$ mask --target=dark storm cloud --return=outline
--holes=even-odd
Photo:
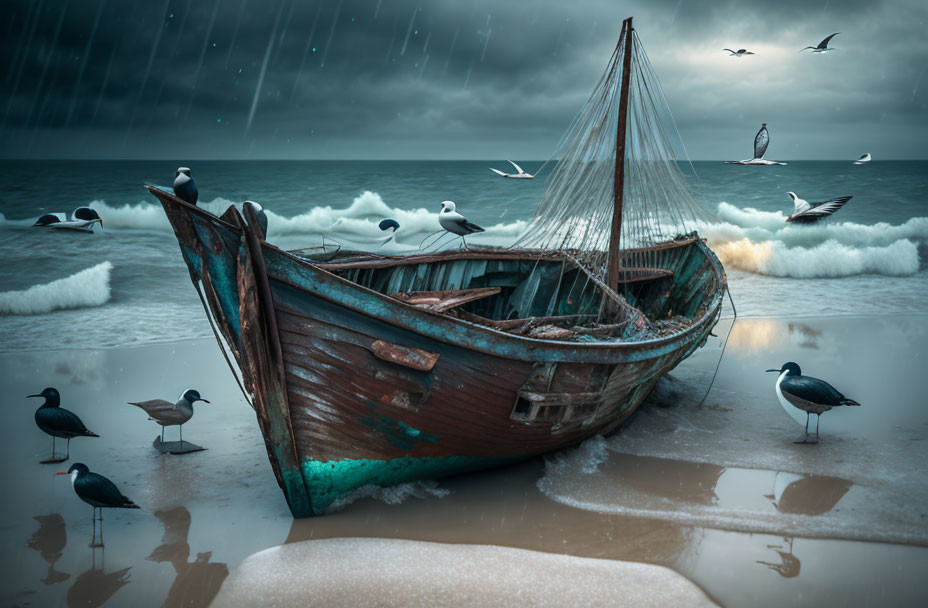
[[[545,158],[597,79],[615,45],[621,18],[634,13],[638,30],[663,85],[689,153],[696,158],[741,158],[748,154],[751,137],[761,121],[770,124],[772,139],[769,155],[783,158],[854,157],[867,150],[877,157],[925,157],[917,143],[926,136],[926,95],[920,92],[928,51],[923,35],[928,9],[917,0],[817,2],[684,1],[628,2],[543,0],[532,2],[392,0],[162,0],[138,2],[123,0],[6,0],[0,109],[2,156],[170,158],[304,157],[329,158]],[[837,51],[821,57],[797,51],[836,31]],[[758,55],[740,59],[727,57],[722,47],[751,48]]]

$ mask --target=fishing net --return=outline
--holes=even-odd
[[[609,246],[615,200],[614,185],[622,73],[627,27],[623,32],[606,69],[589,99],[571,123],[547,165],[553,166],[545,194],[534,219],[514,247],[571,250],[593,271],[602,274]],[[661,87],[636,33],[631,29],[632,38],[624,168],[625,173],[619,246],[619,267],[623,269],[641,269],[649,266],[650,248],[689,233],[702,221],[711,221],[711,215],[696,202],[678,163],[675,145],[686,156]]]

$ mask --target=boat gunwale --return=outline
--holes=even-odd
[[[717,287],[702,316],[684,330],[655,338],[624,342],[576,342],[533,338],[514,334],[440,313],[416,307],[342,277],[328,269],[329,264],[312,261],[290,252],[259,238],[259,244],[304,267],[319,271],[348,288],[357,290],[369,297],[373,296],[414,316],[424,316],[426,321],[434,325],[445,323],[455,324],[513,344],[526,345],[531,349],[543,347],[557,351],[604,351],[608,352],[637,351],[684,341],[688,337],[716,318],[725,290]],[[383,318],[363,309],[333,299],[320,292],[311,291],[280,277],[268,274],[269,278],[315,297],[321,298],[369,317],[378,319],[432,339],[439,339],[422,332],[409,324]],[[454,251],[392,258],[377,258],[385,266],[420,263],[422,258],[435,257],[453,259],[488,259],[482,250]],[[159,199],[158,194],[164,195],[187,211],[191,211],[236,233],[241,233],[243,229],[197,206],[193,205],[158,187],[146,184],[146,188]],[[720,262],[701,237],[695,235],[686,239],[670,241],[652,248],[640,248],[636,250],[658,250],[691,245],[708,249],[710,255],[706,256],[724,283],[725,274]],[[561,260],[556,251],[546,250],[488,250],[491,259],[495,254],[503,259],[524,258]],[[488,352],[474,345],[466,347],[481,352]],[[394,265],[386,262],[392,259],[399,260]],[[548,256],[538,256],[544,252],[550,252]],[[520,255],[523,251],[529,255]]]

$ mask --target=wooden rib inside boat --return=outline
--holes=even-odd
[[[572,126],[529,234],[512,248],[487,248],[396,256],[344,251],[281,250],[268,242],[252,206],[230,207],[220,218],[153,186],[148,187],[163,205],[220,344],[236,362],[232,369],[256,413],[272,466],[294,517],[323,514],[364,486],[393,484],[450,475],[508,463],[574,444],[593,435],[612,433],[632,414],[659,378],[705,342],[720,313],[726,277],[716,256],[682,220],[680,201],[686,204],[674,159],[655,164],[663,134],[626,135],[626,123],[641,128],[653,119],[635,98],[644,84],[629,84],[631,70],[641,70],[634,82],[647,83],[650,70],[628,18],[602,81]],[[653,179],[670,180],[661,186],[649,185]]]

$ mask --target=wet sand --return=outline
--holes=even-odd
[[[294,521],[274,480],[253,413],[238,392],[213,341],[203,340],[113,350],[0,353],[0,378],[4,387],[2,460],[5,466],[1,532],[0,601],[3,605],[58,606],[95,605],[206,606],[243,559],[263,549],[297,541],[351,537],[400,539],[469,545],[493,545],[580,557],[665,565],[691,580],[722,606],[771,606],[797,602],[825,605],[920,605],[928,587],[928,476],[920,469],[928,454],[928,410],[920,396],[927,389],[928,315],[902,317],[849,317],[799,320],[747,319],[737,322],[712,392],[703,407],[696,407],[720,350],[715,340],[676,370],[650,404],[617,435],[555,456],[497,470],[375,493],[325,517]],[[779,408],[773,393],[774,376],[761,370],[796,360],[808,374],[824,378],[864,405],[822,415],[822,442],[815,446],[791,443],[802,430]],[[208,449],[183,456],[161,455],[151,445],[161,429],[126,401],[175,397],[187,387],[196,387],[212,404],[199,406],[183,437]],[[105,512],[105,550],[89,548],[92,509],[77,499],[66,479],[51,474],[80,461],[110,478],[142,509]],[[22,398],[48,386],[60,389],[63,403],[102,437],[74,439],[69,463],[40,465],[52,443],[32,422],[40,400]],[[343,553],[330,567],[353,568],[351,556]],[[465,560],[467,547],[455,547]]]

